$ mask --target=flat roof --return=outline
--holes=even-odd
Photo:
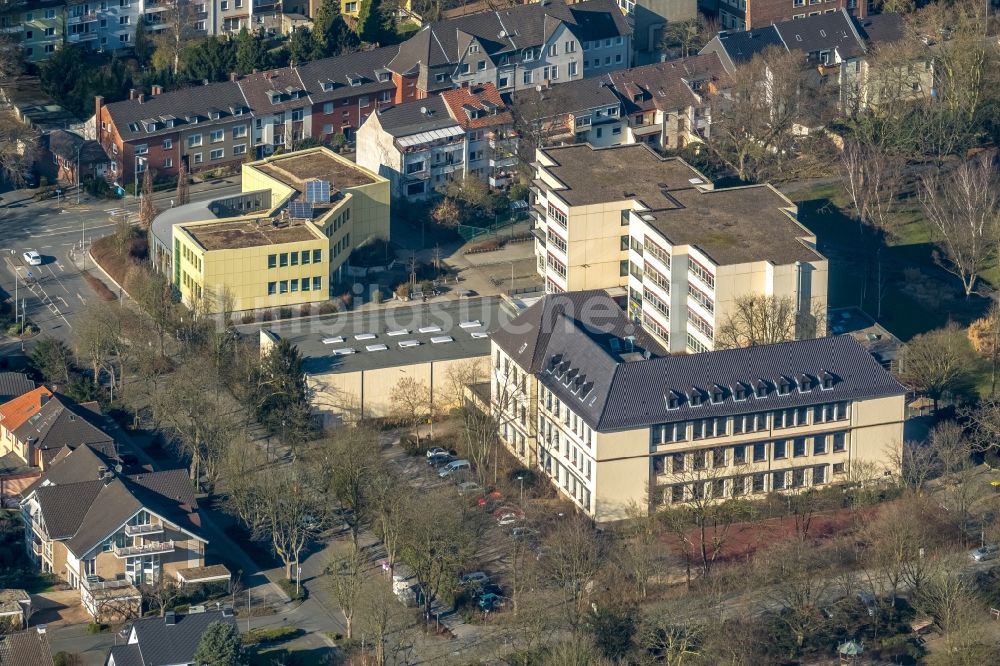
[[[303,369],[310,375],[364,371],[438,361],[455,360],[488,356],[490,352],[490,334],[508,320],[509,316],[501,310],[501,300],[496,297],[479,297],[415,304],[403,304],[364,311],[316,317],[277,324],[267,327],[271,332],[297,346],[303,356]],[[241,332],[248,333],[255,329],[251,327],[240,327]]]
[[[695,187],[699,184],[711,185],[710,181],[701,173],[679,158],[662,158],[643,144],[632,144],[595,149],[589,143],[547,148],[542,150],[556,165],[543,167],[565,185],[566,189],[556,190],[556,194],[573,207],[637,199],[653,210],[670,204],[661,191]]]
[[[674,244],[693,245],[708,255],[719,265],[727,265],[766,260],[780,266],[800,261],[813,261],[824,258],[800,239],[813,236],[809,231],[797,223],[786,211],[792,205],[769,185],[750,186],[703,191],[696,189],[674,191],[669,194],[678,203],[679,207],[637,214]]]
[[[242,218],[223,220],[203,224],[181,225],[182,229],[186,232],[207,251],[244,248],[316,240],[320,239],[316,233],[301,222],[285,222],[280,226],[274,226],[269,219]]]
[[[342,162],[320,148],[314,151],[292,153],[287,156],[272,157],[258,163],[253,163],[249,166],[300,191],[304,190],[304,183],[309,180],[318,179],[330,181],[332,189],[342,189],[379,182],[360,167],[346,160]]]

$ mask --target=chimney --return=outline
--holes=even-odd
[[[137,96],[137,100],[139,104],[143,103],[145,99],[145,94],[140,92]]]
[[[231,72],[229,76],[229,81],[234,82],[238,80],[238,74],[235,72]]]
[[[151,87],[151,95],[155,96],[163,94],[163,87],[158,84],[153,84]]]
[[[256,74],[260,71],[256,68],[253,68],[252,70],[252,74]]]
[[[207,78],[202,80],[202,85],[205,86],[209,85],[209,81]]]
[[[37,633],[40,635],[45,635],[47,632],[47,624],[40,624],[36,626]]]
[[[166,626],[174,626],[176,623],[176,617],[174,611],[167,611],[164,616]]]
[[[129,99],[130,101],[134,101],[136,96],[136,89],[134,88],[130,88],[129,91]]]

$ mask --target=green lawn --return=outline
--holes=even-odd
[[[847,196],[837,184],[825,184],[795,195],[799,208],[799,220],[816,234],[820,252],[830,259],[829,307],[860,306],[903,340],[953,321],[965,325],[981,316],[988,306],[988,300],[975,296],[966,300],[959,281],[935,264],[930,232],[914,206],[904,206],[897,218],[898,231],[895,237],[886,242],[868,229],[862,229],[846,212]],[[1000,268],[993,267],[983,276],[994,285],[1000,277]],[[880,307],[878,293],[882,295]]]

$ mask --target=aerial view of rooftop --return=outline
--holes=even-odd
[[[0,8],[0,666],[571,665],[683,666],[974,665],[1000,663],[1000,163],[996,117],[1000,104],[1000,9],[994,1],[926,0],[916,3],[651,0],[459,0],[268,2],[124,0],[118,4],[16,0]]]

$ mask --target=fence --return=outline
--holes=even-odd
[[[457,233],[462,237],[464,241],[468,242],[474,239],[496,234],[503,229],[507,228],[527,219],[529,217],[527,213],[523,211],[512,211],[496,216],[495,221],[487,226],[483,227],[468,225],[458,225],[456,229]]]

